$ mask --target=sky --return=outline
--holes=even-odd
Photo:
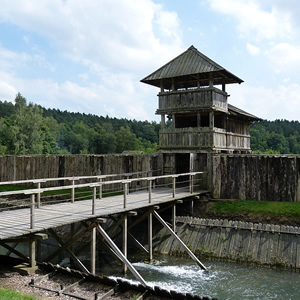
[[[158,88],[139,82],[145,77],[193,45],[201,52],[232,73],[245,81],[241,84],[232,84],[227,86],[230,103],[261,118],[271,120],[279,119],[300,120],[300,0],[294,0],[85,0],[0,0],[0,100],[13,102],[18,91],[30,102],[49,108],[128,119],[155,121],[160,120],[156,114]]]

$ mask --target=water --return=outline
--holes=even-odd
[[[203,271],[193,262],[187,259],[170,257],[162,257],[153,264],[147,264],[142,262],[138,262],[133,264],[149,285],[156,285],[169,290],[176,290],[182,292],[196,294],[202,296],[209,296],[218,298],[231,300],[238,299],[257,299],[261,300],[278,299],[291,299],[296,300],[300,299],[300,274],[287,271],[279,271],[263,268],[251,267],[230,263],[214,262],[208,261],[203,263],[208,267],[208,271]]]
[[[232,263],[228,263],[209,261],[202,261],[208,269],[208,271],[204,271],[190,259],[155,255],[156,259],[153,264],[149,264],[142,262],[141,256],[136,256],[130,257],[130,261],[140,261],[133,264],[149,285],[156,285],[169,290],[176,290],[182,292],[195,294],[201,296],[206,296],[215,297],[221,300],[249,299],[266,300],[273,299],[296,300],[300,300],[300,274],[298,273],[281,270],[275,270],[264,268],[253,267]],[[115,259],[108,253],[105,255],[100,255],[98,262],[98,272],[108,275],[113,274],[120,277],[121,263]],[[89,265],[89,255],[79,257],[82,261],[86,260],[86,265]],[[135,281],[132,275],[128,272],[128,280]],[[23,251],[28,250],[27,244],[19,244],[24,247]],[[6,253],[7,251],[0,248],[0,252]],[[43,249],[48,253],[49,248]],[[62,256],[59,260],[64,260]]]

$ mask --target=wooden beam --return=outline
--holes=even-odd
[[[36,266],[36,241],[34,239],[30,239],[28,244],[29,248],[29,263],[31,268],[35,268]]]
[[[104,239],[110,246],[118,255],[122,260],[122,262],[126,264],[128,268],[139,282],[144,286],[146,287],[147,285],[146,281],[142,278],[142,277],[128,260],[119,249],[107,234],[102,227],[98,224],[97,223],[96,227]]]
[[[10,246],[5,244],[4,242],[0,241],[0,245],[2,246],[13,253],[26,261],[29,261],[29,258],[24,255]]]
[[[67,247],[66,248],[66,244],[64,244],[62,240],[61,240],[53,229],[50,229],[51,234],[61,247],[62,248],[69,253],[74,261],[77,265],[82,271],[88,273],[86,274],[90,274],[90,272],[84,265],[71,250]]]
[[[174,204],[172,208],[172,228],[175,233],[176,231],[176,204]]]
[[[127,254],[128,240],[127,236],[128,226],[128,219],[126,214],[123,219],[123,249],[123,253],[126,258],[127,258]],[[125,274],[127,271],[127,264],[125,263],[123,263],[123,270]]]
[[[159,215],[156,211],[153,211],[153,214],[156,218],[171,234],[183,247],[189,255],[203,270],[207,270],[207,269],[198,259],[193,253],[183,242],[177,235],[168,225]]]
[[[152,215],[152,211],[151,211],[148,216],[148,242],[149,260],[152,261],[153,259],[153,232]]]
[[[92,224],[90,226],[85,229],[84,229],[79,233],[75,236],[70,239],[62,246],[57,250],[46,258],[45,257],[45,261],[50,261],[56,256],[60,253],[64,251],[68,248],[74,243],[82,237],[88,232],[96,225]],[[53,229],[49,229],[49,233],[50,232],[52,236],[53,235],[57,236]]]
[[[91,266],[90,267],[90,271],[92,274],[96,274],[96,244],[97,246],[96,234],[97,232],[95,226],[93,229],[92,227],[91,233],[90,250],[90,262]]]

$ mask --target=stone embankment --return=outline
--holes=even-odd
[[[231,261],[237,261],[284,268],[288,268],[296,271],[300,271],[300,227],[256,223],[213,219],[204,219],[188,217],[177,217],[176,222],[176,230],[178,235],[189,248],[198,256]],[[184,255],[184,249],[180,246],[178,242],[172,238],[164,228],[156,236],[156,241],[160,241],[155,246],[155,251],[173,255]]]

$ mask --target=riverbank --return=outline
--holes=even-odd
[[[262,223],[245,222],[222,219],[192,218],[194,217],[176,217],[176,230],[178,235],[189,248],[193,252],[201,259],[205,258],[229,261],[242,262],[253,265],[262,265],[282,269],[282,268],[300,272],[300,245],[299,241],[300,237],[300,227]],[[155,252],[178,256],[184,256],[187,254],[177,241],[163,228],[155,237]]]
[[[239,221],[257,223],[267,223],[277,225],[300,226],[300,202],[282,202],[241,200],[218,200],[214,199],[209,201],[198,201],[194,215],[195,217],[217,219],[226,219],[234,221]]]

